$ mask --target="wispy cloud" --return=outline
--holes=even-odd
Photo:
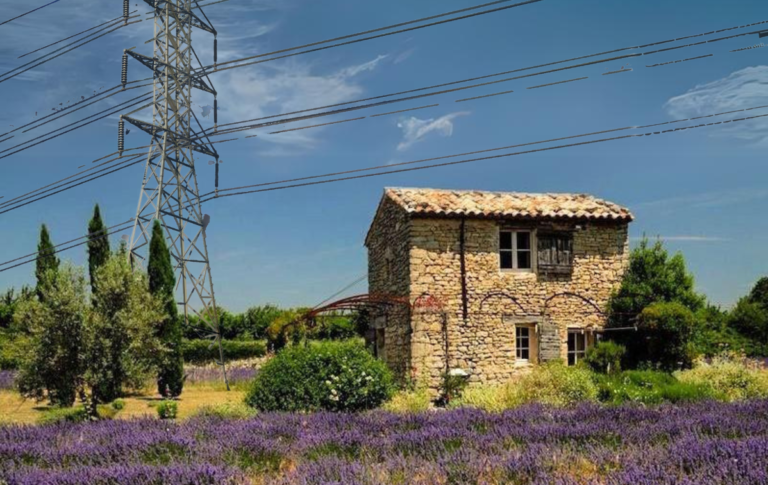
[[[672,98],[664,105],[670,115],[676,118],[687,118],[723,112],[758,106],[768,105],[768,90],[764,89],[768,81],[768,66],[755,66],[736,71],[724,78],[694,87],[684,94]],[[733,124],[723,125],[717,133],[757,143],[765,141],[768,137],[768,118],[759,118]],[[737,117],[743,117],[745,113],[735,113],[718,119],[727,119]]]
[[[416,48],[411,48],[401,53],[393,60],[393,64],[398,64],[405,61],[406,60],[416,51]]]
[[[423,120],[415,117],[411,117],[402,120],[396,125],[403,130],[403,141],[398,144],[397,150],[402,151],[406,150],[414,144],[422,140],[429,134],[434,132],[445,137],[451,137],[454,128],[453,121],[457,117],[470,114],[469,112],[454,112],[436,119],[432,118]]]
[[[680,242],[721,242],[732,241],[732,238],[727,238],[707,236],[687,235],[666,236],[660,235],[656,235],[652,236],[648,236],[649,241],[659,239],[663,241]],[[631,237],[630,240],[639,241],[643,239],[642,235],[639,237]]]
[[[759,200],[768,198],[768,189],[762,189],[742,188],[728,191],[716,191],[677,197],[668,198],[644,202],[632,205],[632,209],[659,209],[663,210],[698,209],[708,209],[732,205],[749,203]]]

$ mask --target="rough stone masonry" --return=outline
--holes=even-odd
[[[606,323],[603,312],[610,294],[617,288],[628,263],[628,225],[633,216],[627,209],[591,196],[567,194],[533,194],[425,189],[386,189],[367,235],[369,293],[406,297],[413,305],[390,308],[380,321],[381,356],[400,378],[411,378],[426,383],[433,392],[437,390],[444,372],[458,367],[469,373],[470,382],[500,383],[542,361],[568,358],[568,332],[582,333],[588,346]],[[503,268],[500,260],[501,232],[516,231],[530,234],[530,268]],[[518,326],[530,328],[530,356],[526,359],[516,358],[516,330]],[[550,265],[549,257],[557,252],[557,265]]]

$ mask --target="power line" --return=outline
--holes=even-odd
[[[69,241],[53,246],[53,248],[59,247],[73,242],[82,239],[98,235],[99,233],[113,229],[127,224],[132,222],[132,219],[124,222],[110,227],[103,230],[97,231],[92,234],[87,235],[79,237]],[[20,260],[25,258],[37,255],[40,252],[34,252],[18,258],[1,263],[0,262],[0,266],[4,266],[9,264]]]
[[[768,23],[768,21],[763,21],[741,26],[731,27],[710,32],[650,43],[638,46],[626,47],[588,55],[542,64],[475,77],[377,96],[290,112],[247,120],[218,125],[217,129],[223,127],[275,118],[359,103],[433,89],[511,74],[555,65],[635,49],[661,45],[671,42],[709,35]],[[658,50],[644,53],[639,53],[579,64],[551,70],[542,71],[524,76],[514,77],[490,83],[485,83],[432,93],[428,93],[419,97],[430,96],[502,82],[540,75],[628,58],[654,54],[662,51]],[[755,31],[734,36],[710,40],[705,42],[713,42],[745,35],[750,35],[760,32]],[[405,97],[391,102],[407,101],[418,97]],[[691,44],[672,48],[676,49],[699,44]],[[335,114],[343,111],[332,111],[328,113]],[[297,120],[309,119],[300,116]],[[380,104],[371,104],[370,107],[377,106]],[[323,117],[327,114],[319,114]],[[210,128],[205,131],[214,129]]]
[[[713,54],[709,54],[707,55],[706,55],[690,58],[680,60],[672,61],[661,63],[650,65],[645,66],[649,68],[673,64],[693,60],[711,57],[713,56]]]
[[[90,241],[85,241],[65,248],[59,249],[55,251],[46,253],[46,256],[56,254],[80,246],[87,244]],[[88,240],[97,240],[105,238],[117,233],[122,232],[128,229],[132,229],[130,226],[118,230],[112,231],[104,235],[95,237],[92,237]],[[0,268],[0,272],[8,271],[9,270],[27,264],[37,261],[40,257],[26,261],[22,262],[10,267],[1,269]],[[8,263],[2,263],[0,266],[7,264]]]
[[[368,277],[368,273],[366,272],[351,283],[314,306],[312,309],[316,309],[332,299],[342,293],[355,286]]]
[[[475,151],[429,158],[395,164],[375,166],[347,171],[331,173],[264,183],[227,189],[219,189],[219,193],[234,190],[238,190],[246,188],[267,186],[346,174],[391,167],[408,165],[443,159],[489,152],[553,142],[620,131],[635,129],[644,129],[707,118],[759,109],[763,109],[768,108],[768,104],[751,108],[747,108],[683,119],[675,120],[647,125],[631,126],[575,135],[531,142]],[[210,192],[200,197],[207,197],[215,192]]]
[[[491,156],[423,166],[388,171],[333,179],[267,188],[230,194],[225,194],[207,198],[200,201],[201,204],[217,198],[271,191],[315,185],[392,174],[461,164],[540,152],[585,145],[625,139],[649,136],[704,127],[714,125],[766,117],[768,114],[745,118],[738,120],[731,120],[688,127],[678,128],[657,132],[651,132],[647,133],[626,135],[589,141],[543,148],[532,150],[495,155]]]
[[[94,38],[84,42],[83,43],[40,62],[36,64],[34,63],[42,59],[71,45],[84,40],[81,39],[58,49],[52,52],[21,66],[18,67],[0,75],[0,77],[5,77],[5,79],[0,79],[0,83],[7,81],[21,74],[72,51],[119,29],[127,26],[141,22],[143,20],[136,20],[136,21],[125,23]],[[12,75],[7,75],[29,64],[33,65]],[[86,37],[86,38],[114,25],[114,22],[113,24],[93,33]],[[137,18],[135,16],[128,18]]]
[[[216,67],[242,61],[270,56],[296,50],[360,36],[422,22],[482,8],[508,2],[513,0],[498,0],[492,2],[436,15],[408,21],[357,33],[342,36],[302,45],[279,50],[257,55],[225,62],[214,65],[202,67],[202,69],[207,69],[211,67]],[[403,32],[416,29],[408,29],[400,31],[354,41],[358,42]],[[502,9],[507,9],[531,3],[534,3],[542,0],[533,0],[505,7]],[[438,23],[450,22],[463,19],[468,17],[462,17]],[[325,48],[335,47],[348,44],[346,42]],[[418,27],[417,29],[439,24],[437,23],[427,25]],[[490,13],[497,10],[493,10],[476,14],[474,15],[481,15],[485,13]],[[309,52],[313,52],[316,50],[312,50],[292,55],[297,55]]]
[[[42,6],[29,11],[18,16],[5,21],[1,23],[0,24],[1,25],[3,25],[17,19],[27,15],[41,9],[51,5],[61,0],[55,0],[51,2]]]
[[[0,137],[12,133],[56,115],[88,101],[103,95],[115,89],[122,87],[122,83],[102,92],[83,99],[61,109],[37,119],[24,125],[22,125],[15,129],[6,133],[0,134]],[[153,78],[145,78],[145,79],[133,81],[130,81],[126,84],[132,84],[150,80]],[[118,93],[113,93],[97,101],[101,101]],[[64,114],[65,116],[81,109],[82,107]],[[146,86],[152,84],[147,84],[140,87]],[[125,89],[134,89],[135,87]],[[92,105],[91,104],[85,105],[87,106]],[[59,120],[60,118],[54,118]],[[38,128],[36,127],[32,129]]]
[[[0,159],[2,159],[23,151],[51,140],[65,134],[84,127],[95,122],[108,117],[123,109],[122,105],[126,104],[139,98],[143,98],[138,101],[125,107],[126,108],[132,107],[145,102],[149,99],[147,96],[151,97],[151,94],[146,96],[141,96],[107,109],[97,114],[103,113],[105,111],[112,111],[93,120],[71,129],[45,139],[31,145],[1,156]],[[91,115],[91,116],[69,124],[63,127],[40,136],[0,152],[3,153],[31,142],[32,141],[56,132],[73,125],[81,122],[97,115]],[[139,110],[144,109],[152,105],[151,103],[143,105]]]
[[[83,34],[97,28],[113,22],[119,19],[123,20],[123,16],[115,18],[91,28],[65,38],[32,51],[22,55],[17,58],[21,58],[44,49],[52,46],[56,44],[72,38]]]

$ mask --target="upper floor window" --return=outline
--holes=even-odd
[[[570,274],[573,269],[573,237],[571,233],[567,232],[550,232],[538,231],[537,236],[537,271],[541,274]]]
[[[532,269],[532,235],[530,231],[523,231],[501,230],[499,250],[500,258],[500,269]]]

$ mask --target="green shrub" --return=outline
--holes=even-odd
[[[31,341],[29,337],[19,334],[7,333],[0,331],[0,370],[15,370],[20,368],[27,352],[30,351]]]
[[[691,367],[693,359],[692,350],[692,340],[694,335],[695,323],[694,315],[687,307],[677,302],[651,304],[640,313],[640,339],[645,338],[646,359],[657,365],[659,369],[669,371]]]
[[[600,400],[612,404],[621,404],[629,402],[641,403],[646,405],[659,404],[665,402],[677,403],[703,400],[713,398],[713,393],[707,388],[696,383],[680,382],[671,374],[663,372],[648,370],[637,370],[625,372],[611,376],[602,376],[597,378]]]
[[[621,371],[621,360],[626,351],[625,347],[610,341],[603,341],[588,349],[585,358],[583,362],[595,372],[606,374],[614,374]]]
[[[566,406],[585,401],[597,401],[598,389],[592,378],[592,373],[587,369],[574,366],[566,366],[560,361],[553,361],[535,367],[531,372],[509,387],[506,400],[509,407],[528,402],[536,402],[556,406]]]
[[[384,410],[399,413],[417,413],[429,410],[431,406],[431,401],[428,390],[424,387],[420,387],[412,390],[403,390],[395,393],[393,397],[382,406]]]
[[[112,408],[119,411],[120,410],[124,409],[125,405],[125,401],[122,399],[115,399],[111,404]]]
[[[312,411],[321,409],[335,411],[358,411],[376,408],[392,396],[392,375],[384,363],[374,358],[364,347],[352,342],[324,342],[309,346],[293,346],[282,350],[262,367],[246,397],[246,404],[262,411]]]
[[[246,419],[254,416],[256,413],[253,408],[250,407],[243,403],[226,403],[224,404],[203,406],[195,412],[195,416],[204,417],[215,417],[225,419]]]
[[[38,419],[39,424],[50,424],[62,422],[82,422],[88,420],[88,416],[83,406],[78,406],[76,407],[54,407],[49,410],[43,412]]]
[[[219,349],[217,344],[211,345],[211,340],[201,339],[195,340],[184,340],[182,344],[182,349],[184,361],[193,364],[203,364],[214,361],[219,359]],[[222,344],[224,355],[226,360],[234,360],[247,359],[266,356],[266,346],[263,341],[235,340],[222,340]]]
[[[160,419],[176,419],[178,412],[178,406],[177,402],[169,400],[164,400],[158,404],[156,408],[158,415]]]
[[[461,397],[462,393],[468,384],[468,376],[462,369],[455,369],[454,371],[446,372],[442,375],[442,381],[440,387],[440,397],[438,401],[438,405],[444,406],[448,404],[452,401]]]
[[[713,359],[712,363],[699,362],[695,368],[679,372],[675,375],[682,382],[701,386],[709,389],[716,398],[727,401],[736,401],[748,399],[768,397],[768,371],[757,364],[732,355],[725,355]]]
[[[481,409],[490,412],[500,412],[515,406],[518,400],[513,390],[515,385],[513,382],[499,385],[491,385],[469,386],[462,393],[460,397],[449,404],[450,408],[467,407],[471,407]]]

